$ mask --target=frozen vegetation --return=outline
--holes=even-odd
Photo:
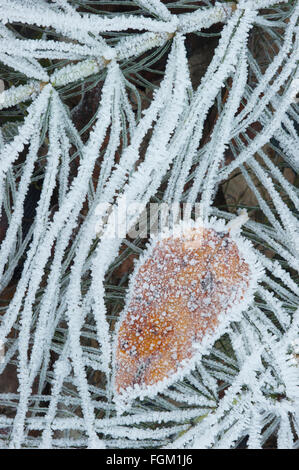
[[[0,71],[4,90],[0,95],[0,345],[5,345],[0,363],[0,447],[179,448],[236,448],[241,442],[252,449],[271,445],[281,448],[299,448],[299,352],[298,263],[299,245],[297,172],[299,165],[298,113],[299,7],[298,1],[240,0],[235,2],[134,0],[121,7],[120,2],[85,2],[81,0],[0,0]],[[191,214],[183,224],[184,234],[164,230],[147,244],[143,237],[130,238],[126,236],[151,204],[187,204]],[[242,177],[243,187],[254,199],[254,205],[237,217],[237,207],[217,202],[217,192],[237,176]],[[213,42],[212,57],[195,85],[191,66],[190,37]],[[36,193],[31,223],[25,227],[29,197]],[[78,117],[94,108],[87,123],[78,126]],[[193,207],[199,203],[199,219],[194,223]],[[121,233],[114,237],[116,214]],[[96,89],[91,102],[85,100]],[[134,269],[132,259],[138,258]]]

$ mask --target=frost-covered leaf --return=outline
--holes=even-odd
[[[130,285],[126,307],[117,330],[115,358],[115,387],[116,399],[131,399],[136,396],[153,395],[184,375],[196,363],[211,344],[223,334],[228,323],[239,319],[240,312],[252,302],[254,293],[261,271],[253,252],[243,239],[234,235],[234,226],[213,222],[209,224],[183,225],[175,226],[172,233],[165,232],[160,238],[154,239],[135,269]]]

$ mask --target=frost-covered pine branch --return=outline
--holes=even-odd
[[[244,441],[249,448],[262,448],[270,443],[280,448],[299,448],[299,387],[298,190],[295,185],[298,162],[298,24],[299,6],[297,1],[245,0],[234,2],[168,2],[136,0],[127,5],[127,12],[113,12],[99,1],[92,10],[81,1],[0,0],[0,49],[1,77],[4,88],[0,95],[1,124],[0,145],[0,447],[179,448],[234,448]],[[163,227],[157,237],[130,236],[137,223],[150,219],[150,232],[164,208],[175,207],[178,212],[186,204],[185,223]],[[226,197],[219,203],[219,193],[239,177],[255,204],[237,216],[237,209],[244,209],[242,201],[232,208]],[[198,82],[192,67],[193,44],[192,39],[211,41],[211,58]],[[171,367],[154,367],[155,361],[165,359],[166,341],[184,326],[187,321],[186,342],[193,334],[192,345],[172,350]],[[155,317],[157,342],[147,346],[152,332],[146,329],[144,337],[136,330],[136,345],[128,334],[152,321]],[[8,369],[14,373],[13,391],[4,388]],[[161,265],[166,273],[164,289],[159,287]],[[142,277],[147,270],[157,271],[149,281]],[[118,374],[119,363],[127,367],[126,374]],[[148,215],[152,202],[156,204],[152,219]],[[178,325],[174,329],[173,311],[178,315]],[[175,305],[169,303],[175,285]],[[32,206],[28,228],[28,204]],[[131,323],[131,330],[125,331],[126,321]],[[155,347],[158,357],[149,351]],[[199,286],[195,294],[190,289]]]

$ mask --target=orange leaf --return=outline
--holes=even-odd
[[[114,381],[115,394],[118,398],[124,395],[141,396],[152,390],[155,393],[171,382],[197,355],[199,345],[205,343],[205,338],[213,338],[221,329],[232,312],[238,310],[248,302],[248,294],[253,288],[252,279],[256,261],[250,248],[241,238],[232,234],[229,226],[224,227],[224,231],[218,231],[208,224],[200,226],[185,227],[179,235],[164,235],[153,243],[135,270],[130,286],[127,306],[119,323],[115,348]]]

